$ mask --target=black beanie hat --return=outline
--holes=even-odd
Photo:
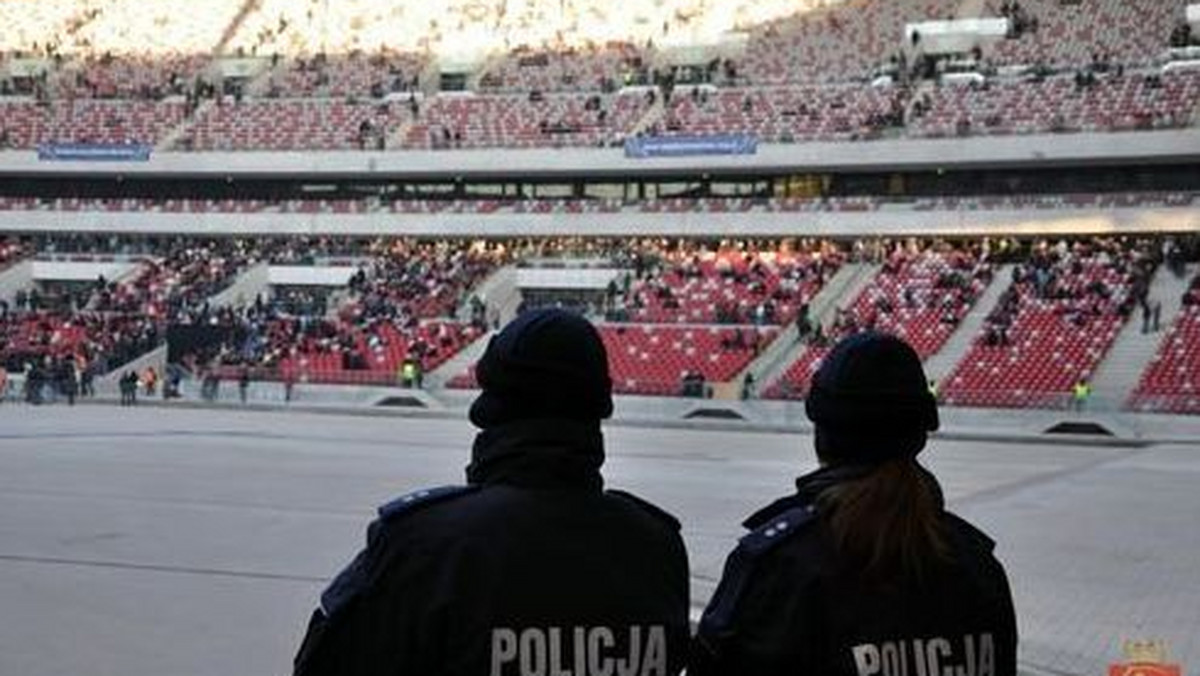
[[[580,315],[557,309],[539,309],[523,313],[491,340],[481,360],[475,366],[475,376],[483,391],[472,404],[469,417],[476,426],[486,429],[518,420],[544,418],[561,418],[584,421],[598,421],[612,415],[613,407],[606,349],[596,328]]]
[[[897,458],[914,457],[925,447],[928,432],[936,430],[939,424],[936,402],[930,391],[919,357],[909,345],[895,336],[867,331],[842,340],[830,351],[813,377],[805,406],[807,415],[816,425],[816,443],[818,458],[829,463],[878,463]]]

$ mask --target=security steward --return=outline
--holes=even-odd
[[[600,469],[605,457],[600,421],[613,413],[606,351],[597,330],[583,317],[559,310],[535,310],[522,315],[492,339],[475,372],[483,391],[470,408],[470,420],[479,427],[464,485],[419,491],[383,506],[367,533],[367,546],[324,592],[293,665],[296,675],[483,676],[675,676],[684,667],[688,648],[689,571],[677,520],[662,510],[628,493],[604,489]]]
[[[688,676],[762,676],[812,674],[827,676],[1013,676],[1016,672],[1016,622],[1005,571],[993,555],[993,540],[946,509],[938,482],[915,459],[940,421],[917,355],[906,343],[892,336],[866,332],[846,339],[831,351],[813,378],[805,412],[815,424],[815,447],[821,468],[796,480],[797,491],[756,512],[743,523],[749,530],[728,558],[720,584],[703,615],[693,646]]]

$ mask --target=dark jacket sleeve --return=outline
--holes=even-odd
[[[392,631],[389,615],[378,594],[389,559],[393,557],[383,524],[376,520],[368,529],[367,545],[322,593],[320,605],[313,613],[305,636],[294,661],[294,676],[352,675],[378,672],[380,665],[404,653],[403,635]]]
[[[999,620],[1000,634],[998,638],[996,672],[997,676],[1017,676],[1017,656],[1018,630],[1015,612],[1010,588],[1004,568],[999,562],[993,559],[994,569],[998,589],[1001,596],[999,607],[1000,616]]]
[[[820,612],[818,586],[792,569],[789,581],[778,579],[778,568],[740,546],[728,557],[721,581],[702,618],[690,655],[689,676],[726,676],[730,675],[759,676],[814,673],[820,663],[819,658],[813,651],[821,644],[816,618]]]

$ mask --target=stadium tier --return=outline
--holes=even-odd
[[[125,264],[128,270],[112,280],[41,281],[3,307],[3,364],[12,372],[42,360],[71,358],[101,375],[160,345],[174,327],[190,327],[195,338],[179,361],[191,371],[236,379],[245,367],[257,378],[315,383],[396,384],[411,359],[423,376],[448,365],[447,387],[474,387],[469,368],[449,364],[495,325],[494,308],[478,295],[495,272],[513,266],[555,269],[575,255],[604,261],[612,281],[591,306],[609,350],[615,387],[620,393],[663,396],[758,396],[754,379],[771,372],[762,365],[792,356],[762,390],[764,398],[799,398],[832,340],[866,329],[900,334],[927,360],[939,355],[970,314],[987,315],[940,388],[946,405],[1002,407],[1063,407],[1075,382],[1093,377],[1129,316],[1145,301],[1163,252],[1177,244],[1161,239],[882,241],[769,240],[744,242],[580,239],[495,241],[322,238],[229,239],[121,238],[89,235],[8,238],[5,256],[78,265]],[[1133,409],[1193,412],[1191,361],[1196,354],[1195,309],[1200,281],[1193,281],[1181,313],[1128,403]],[[303,271],[333,266],[347,271],[340,285],[268,288],[227,306],[214,300],[257,265],[265,261]],[[1007,285],[990,308],[976,305],[994,283]],[[880,268],[856,288],[843,280],[870,265]],[[992,279],[1003,262],[1013,279]]]
[[[1190,143],[1200,108],[1200,53],[1182,0],[1012,0],[965,3],[954,0],[741,0],[715,4],[678,0],[618,5],[598,0],[507,3],[289,0],[213,0],[201,13],[185,0],[0,3],[0,147],[4,173],[0,217],[17,235],[0,238],[0,360],[13,369],[69,357],[104,373],[161,345],[171,331],[186,328],[188,349],[171,356],[195,375],[206,372],[312,382],[393,384],[411,364],[453,386],[472,386],[469,368],[484,336],[521,308],[550,303],[579,308],[601,323],[619,393],[650,395],[799,398],[832,340],[867,328],[901,334],[940,369],[943,402],[959,406],[1063,407],[1072,386],[1099,373],[1132,314],[1145,307],[1166,258],[1196,258],[1187,229],[1197,197]],[[1192,411],[1195,305],[1192,291],[1139,383],[1115,394],[1133,409]],[[698,147],[735,135],[751,137],[755,158],[632,160],[641,146]],[[74,165],[69,150],[138,148],[128,164]],[[1140,160],[1124,149],[1142,139],[1182,139]],[[548,271],[549,287],[515,288],[518,268]],[[818,156],[787,160],[796,144],[836,142]],[[1022,154],[1008,153],[1004,140],[941,140],[1019,134]],[[205,233],[205,238],[114,236],[128,226],[131,233]],[[285,267],[291,283],[263,283],[264,270]],[[914,155],[871,158],[875,146]],[[509,157],[542,163],[510,172]],[[487,172],[458,165],[482,156]],[[1129,231],[1146,241],[1094,235]],[[1168,232],[1184,232],[1183,254]],[[273,228],[310,234],[284,239]]]
[[[774,328],[748,327],[727,328],[706,326],[686,327],[632,324],[627,326],[601,325],[600,330],[608,352],[614,391],[626,394],[672,396],[703,396],[705,384],[730,381],[751,362],[765,344],[774,339],[776,332]]]
[[[0,91],[0,147],[27,148],[49,142],[144,143],[172,150],[313,150],[611,146],[640,135],[749,133],[768,143],[914,137],[1173,128],[1191,126],[1200,95],[1200,75],[1195,71],[1183,0],[1090,0],[1086,5],[1050,0],[990,4],[927,0],[790,3],[739,3],[721,11],[660,5],[620,17],[598,4],[529,3],[522,11],[485,18],[493,9],[449,3],[443,16],[393,3],[217,3],[201,22],[175,20],[181,0],[172,0],[146,13],[129,0],[54,3],[54,9],[24,13],[11,4],[3,10],[12,30],[0,38],[0,72],[8,72]],[[923,45],[912,25],[949,18],[995,18],[1008,22],[1007,36],[977,40],[955,52]],[[706,47],[675,49],[702,28],[721,37]],[[597,21],[616,33],[599,40],[585,28]],[[484,46],[483,54],[460,55],[465,44]],[[456,28],[437,20],[459,15]]]
[[[981,86],[957,85],[925,89],[915,96],[908,91],[851,84],[810,85],[728,90],[694,95],[678,92],[665,110],[654,109],[642,93],[589,94],[569,93],[438,96],[422,103],[349,101],[338,99],[243,99],[197,106],[184,101],[57,99],[41,102],[0,99],[3,146],[27,149],[46,142],[141,143],[153,145],[171,137],[173,150],[195,151],[515,148],[618,145],[634,135],[752,134],[764,142],[849,141],[907,134],[914,137],[1019,134],[1078,131],[1097,132],[1187,127],[1200,100],[1200,73],[1189,71],[1176,74],[1111,76],[1082,87],[1067,76],[1031,82],[1003,81]]]
[[[605,199],[522,199],[426,200],[414,199],[383,201],[377,198],[359,199],[285,199],[275,200],[241,199],[111,198],[45,198],[0,196],[0,211],[129,212],[218,214],[223,213],[362,214],[377,213],[408,214],[475,214],[483,216],[495,214],[683,214],[692,213],[733,214],[901,211],[955,212],[1000,211],[1182,208],[1194,205],[1200,194],[1192,191],[1149,192],[943,197],[892,197],[750,198],[676,198],[637,200]]]
[[[1156,263],[1151,242],[1132,244],[1100,240],[1036,249],[1030,259],[1014,268],[1013,278],[974,344],[942,386],[944,401],[949,404],[1002,407],[1063,407],[1074,384],[1091,380],[1123,324],[1146,295]]]

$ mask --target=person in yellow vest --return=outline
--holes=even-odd
[[[930,378],[927,383],[927,387],[930,395],[934,398],[935,402],[940,402],[939,391],[939,385],[937,379]]]
[[[414,386],[416,379],[416,367],[415,363],[410,357],[404,360],[401,368],[402,374],[402,385],[406,388],[411,388]]]
[[[1073,387],[1072,403],[1073,407],[1076,411],[1083,411],[1092,392],[1092,388],[1086,377],[1081,377]]]

